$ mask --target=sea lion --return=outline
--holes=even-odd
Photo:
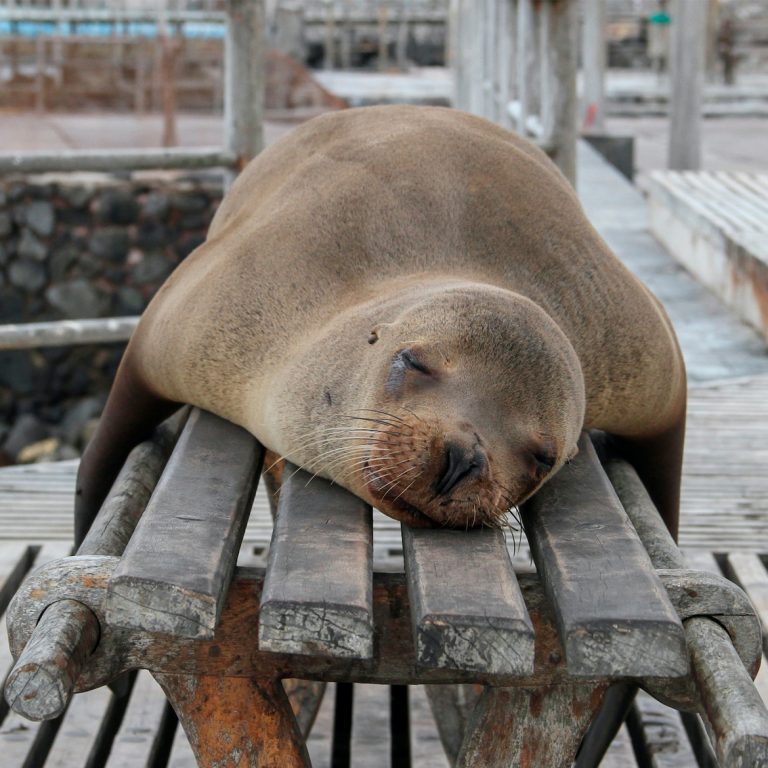
[[[243,171],[215,215],[206,241],[175,270],[148,306],[126,350],[100,425],[80,464],[76,518],[77,537],[82,539],[128,451],[179,403],[192,403],[245,427],[273,452],[345,487],[393,517],[415,525],[501,525],[508,510],[527,498],[572,456],[582,429],[599,429],[615,437],[633,461],[670,530],[676,534],[686,392],[684,365],[670,322],[656,299],[619,261],[589,223],[571,187],[547,157],[528,141],[483,119],[451,109],[397,106],[348,110],[316,118],[270,146]]]

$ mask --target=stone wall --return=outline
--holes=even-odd
[[[221,197],[221,184],[212,178],[119,181],[109,177],[90,174],[86,177],[22,179],[0,179],[0,324],[72,318],[90,318],[139,314],[173,268],[203,241],[207,228]],[[0,351],[0,463],[15,460],[20,445],[31,440],[13,433],[20,422],[36,438],[57,435],[69,418],[68,435],[74,435],[81,422],[98,412],[122,352],[122,345],[48,348],[26,351]]]

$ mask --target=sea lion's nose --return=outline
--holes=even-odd
[[[487,457],[483,448],[477,443],[466,443],[456,440],[447,440],[444,446],[444,461],[442,471],[435,487],[436,492],[440,495],[447,495],[461,482],[466,479],[482,473],[487,465]]]

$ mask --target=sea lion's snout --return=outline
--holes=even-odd
[[[445,441],[443,468],[434,486],[435,492],[439,495],[444,497],[449,495],[460,483],[480,477],[488,471],[488,458],[484,449],[472,434],[472,440],[467,440],[462,436],[451,436]]]

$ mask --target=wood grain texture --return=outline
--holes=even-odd
[[[716,738],[716,751],[723,768],[766,768],[768,764],[768,712],[724,629],[713,621],[705,618],[691,618],[686,623],[686,634],[691,652],[693,674],[708,722]]]
[[[507,551],[503,533],[497,530],[479,529],[468,531],[413,529],[404,525],[402,529],[405,564],[410,594],[413,627],[418,663],[425,666],[524,675],[532,673],[534,652],[534,634]]]
[[[249,678],[228,679],[201,675],[192,677],[156,674],[157,679],[174,707],[196,757],[198,768],[222,768],[239,766],[243,768],[310,768],[309,757],[280,681]]]
[[[602,469],[590,440],[582,435],[579,455],[538,491],[525,506],[523,518],[536,565],[555,610],[570,673],[574,675],[598,675],[680,677],[688,672],[688,663],[681,623],[653,569],[651,561]]]
[[[153,764],[157,753],[168,706],[165,695],[148,671],[140,670],[132,689],[129,702],[113,742],[104,768],[143,768]]]
[[[697,761],[678,712],[655,700],[647,692],[639,692],[628,717],[627,723],[642,755],[642,765],[651,768],[695,768]]]
[[[373,651],[372,586],[373,529],[370,507],[346,491],[320,478],[313,478],[289,464],[281,490],[264,588],[259,628],[260,650],[348,658],[369,658]]]
[[[77,692],[105,684],[126,670],[142,668],[169,674],[204,674],[237,677],[260,675],[316,679],[328,682],[347,681],[395,684],[489,682],[505,685],[552,685],[568,678],[550,607],[536,576],[524,574],[518,581],[536,632],[534,673],[528,677],[417,667],[410,618],[410,608],[404,574],[375,574],[373,587],[374,653],[372,659],[347,659],[262,652],[254,648],[264,573],[261,569],[240,568],[229,589],[221,621],[212,640],[186,639],[141,629],[126,629],[110,625],[104,618],[105,591],[119,559],[107,557],[79,556],[47,565],[23,584],[11,605],[11,649],[18,654],[31,635],[40,611],[50,602],[66,597],[82,602],[96,614],[102,629],[100,640],[76,686]]]
[[[503,765],[526,766],[546,766],[550,768],[570,768],[584,733],[598,710],[606,687],[571,683],[567,685],[533,689],[519,688],[486,688],[473,712],[455,768],[496,768]]]
[[[67,706],[75,683],[79,677],[87,659],[96,646],[100,634],[98,620],[88,607],[79,602],[71,600],[60,600],[49,606],[42,615],[29,642],[25,646],[5,684],[5,697],[13,710],[32,720],[47,720],[59,716]]]
[[[150,440],[141,443],[131,451],[111,488],[78,551],[82,555],[122,555],[155,488],[180,432],[188,417],[189,410],[185,407],[158,427]]]
[[[253,497],[264,450],[245,430],[208,413],[195,409],[191,414],[163,474],[110,582],[107,598],[107,620],[115,626],[136,627],[167,632],[186,637],[212,637],[231,577]]]

